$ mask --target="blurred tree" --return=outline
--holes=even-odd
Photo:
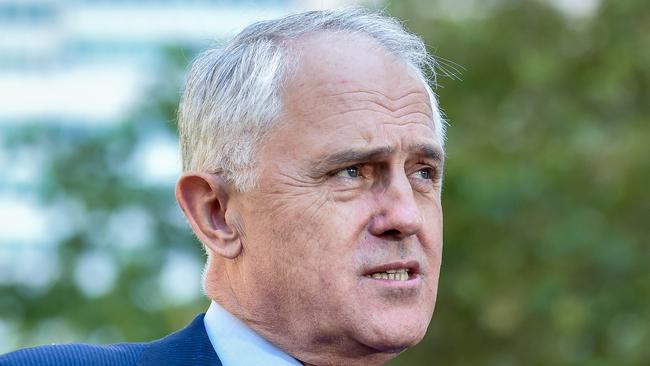
[[[56,123],[41,123],[26,127],[16,127],[4,133],[5,146],[10,152],[27,148],[41,152],[44,158],[40,180],[32,185],[44,207],[55,207],[60,216],[50,223],[50,232],[57,232],[57,224],[67,228],[57,244],[40,249],[48,254],[41,260],[59,263],[52,277],[41,286],[31,287],[18,283],[0,285],[0,312],[2,320],[16,325],[17,346],[27,346],[47,342],[84,341],[97,342],[142,341],[155,339],[183,326],[197,313],[205,310],[209,301],[200,296],[200,272],[203,261],[201,246],[192,236],[175,201],[173,180],[158,182],[146,176],[146,172],[161,168],[146,160],[146,147],[156,140],[175,141],[175,117],[185,65],[188,61],[182,52],[169,48],[155,72],[162,77],[150,88],[150,97],[128,120],[106,127],[91,127],[68,126]],[[38,271],[41,263],[32,263],[29,270]],[[176,282],[176,288],[169,289],[169,280]],[[180,298],[173,292],[181,288]],[[178,283],[190,277],[189,283]]]
[[[434,54],[440,55],[440,74],[453,74],[463,81],[439,77],[438,93],[449,122],[445,192],[445,249],[438,304],[426,341],[396,360],[393,365],[437,364],[452,365],[649,365],[650,284],[648,234],[649,203],[642,199],[650,178],[650,154],[646,145],[650,136],[650,3],[642,0],[604,1],[591,12],[575,13],[565,6],[581,6],[580,2],[500,0],[487,2],[465,1],[403,1],[391,3],[391,13],[408,21],[406,26],[426,39]]]
[[[650,155],[646,146],[650,131],[650,3],[644,0],[586,1],[599,6],[578,12],[565,8],[571,2],[534,0],[454,1],[407,0],[389,3],[388,10],[425,39],[439,59],[438,95],[449,122],[445,192],[445,251],[437,307],[426,340],[393,361],[392,365],[648,365],[650,361],[650,284],[648,234],[649,201],[642,198],[650,180]],[[13,152],[26,147],[45,151],[43,178],[34,184],[44,204],[62,208],[62,217],[53,224],[67,227],[50,259],[60,263],[55,282],[35,288],[11,283],[0,284],[0,319],[16,324],[17,347],[41,343],[43,330],[57,331],[57,340],[106,342],[149,340],[179,328],[207,305],[207,300],[192,295],[170,296],[167,285],[188,275],[196,282],[203,257],[200,245],[191,235],[173,199],[173,182],[158,183],[140,177],[141,166],[133,163],[152,136],[172,136],[183,70],[188,60],[179,52],[170,51],[146,104],[126,122],[97,130],[50,125],[21,128],[5,134],[5,147]]]

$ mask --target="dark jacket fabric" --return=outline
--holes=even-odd
[[[0,356],[0,366],[155,366],[187,366],[191,365],[206,366],[222,366],[220,361],[207,335],[203,321],[204,314],[200,314],[186,327],[164,338],[148,343],[126,343],[107,345],[76,344],[52,345],[23,349]]]

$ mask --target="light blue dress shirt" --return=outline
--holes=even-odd
[[[204,324],[209,338],[214,349],[224,366],[247,366],[254,365],[277,366],[302,366],[302,364],[263,338],[240,320],[231,314],[213,300],[204,318]]]

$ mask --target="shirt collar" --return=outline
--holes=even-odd
[[[231,314],[216,302],[213,300],[204,318],[204,324],[211,343],[224,366],[262,365],[277,366],[302,366],[301,363],[263,338],[240,320]]]

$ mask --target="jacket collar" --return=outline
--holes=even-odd
[[[214,350],[206,332],[203,320],[205,314],[200,314],[186,327],[168,336],[153,342],[147,344],[138,361],[137,366],[177,366],[186,365],[209,366],[223,366]]]

